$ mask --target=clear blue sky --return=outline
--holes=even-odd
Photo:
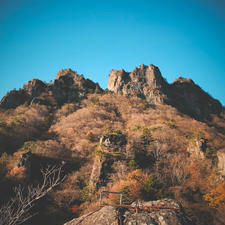
[[[206,91],[219,100],[225,105],[225,0],[137,0],[133,1],[117,0],[111,1],[85,0],[0,0],[0,99],[4,96],[6,92],[14,88],[19,88],[33,78],[37,78],[48,82],[54,79],[58,70],[64,68],[70,68],[100,84],[103,88],[107,88],[108,75],[111,69],[119,69],[123,68],[128,71],[141,64],[153,64],[159,67],[164,77],[170,82],[180,75],[191,78]]]

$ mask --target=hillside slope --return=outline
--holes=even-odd
[[[41,178],[35,175],[42,167],[51,164],[63,162],[67,178],[61,185],[38,203],[35,208],[39,213],[28,222],[32,225],[45,224],[61,225],[75,217],[81,216],[99,208],[99,195],[102,190],[123,192],[125,199],[125,204],[130,204],[136,200],[145,201],[151,201],[166,198],[175,199],[181,202],[185,212],[193,222],[199,225],[220,225],[224,224],[223,207],[211,208],[204,196],[219,185],[224,184],[225,168],[225,115],[222,105],[205,92],[191,80],[180,77],[171,84],[167,83],[157,67],[142,65],[130,73],[124,71],[112,70],[109,76],[108,89],[104,91],[98,85],[69,69],[63,70],[58,73],[54,83],[46,84],[38,80],[32,80],[21,89],[9,92],[0,102],[0,165],[1,171],[0,184],[0,204],[9,198],[14,185],[22,184],[26,185],[39,183]],[[104,198],[105,203],[114,204],[118,202],[117,196],[109,195]],[[26,152],[31,152],[31,157],[26,157]]]

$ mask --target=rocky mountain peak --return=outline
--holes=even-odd
[[[131,96],[135,95],[139,97],[146,98],[149,102],[158,103],[163,102],[166,98],[166,89],[168,85],[162,76],[159,69],[155,66],[151,64],[147,66],[143,64],[139,65],[141,66],[135,68],[132,72],[126,72],[123,70],[112,70],[109,75],[108,85],[108,89],[116,93],[121,93],[125,95]]]
[[[74,71],[70,69],[63,69],[58,72],[55,80],[53,84],[48,84],[41,81],[37,79],[33,79],[23,86],[25,87],[18,90],[13,90],[6,94],[2,99],[0,103],[0,107],[8,109],[9,108],[15,108],[20,105],[24,104],[26,102],[29,104],[41,104],[50,105],[56,107],[63,105],[64,103],[81,101],[81,99],[85,98],[88,93],[100,93],[102,90],[98,84],[88,79],[85,79],[83,75],[79,75]]]
[[[73,79],[75,78],[75,79],[79,77],[80,77],[84,78],[83,77],[82,75],[78,75],[77,72],[72,70],[73,69],[68,68],[66,69],[59,70],[55,79],[57,80],[64,76],[69,77]]]
[[[38,79],[32,79],[32,80],[28,82],[28,83],[24,85],[24,88],[28,94],[28,95],[33,96],[35,97],[39,95],[44,91],[46,90],[47,86],[45,83]]]
[[[156,87],[162,86],[167,84],[166,83],[162,76],[160,71],[158,67],[154,66],[153,64],[147,65],[142,64],[138,67],[135,67],[134,71],[133,72],[132,71],[130,75],[133,79],[134,80],[138,81],[142,81],[146,82],[149,86]]]
[[[175,80],[174,80],[172,84],[177,85],[182,84],[180,83],[193,84],[194,85],[195,84],[193,80],[189,78],[185,78],[181,76],[180,76]]]
[[[183,113],[185,113],[197,119],[202,119],[206,118],[211,114],[219,114],[222,110],[222,106],[218,100],[213,99],[210,95],[205,92],[189,78],[184,78],[180,76],[171,84],[168,84],[161,74],[160,70],[155,66],[151,64],[146,66],[142,63],[139,67],[135,67],[132,72],[126,72],[123,70],[112,70],[109,75],[108,85],[108,89],[113,92],[118,94],[119,93],[129,96],[136,96],[145,99],[147,102],[155,104],[165,103],[171,105],[175,107]]]

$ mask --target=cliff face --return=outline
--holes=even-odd
[[[137,96],[145,99],[150,103],[158,104],[161,103],[166,103],[171,105],[175,107],[180,110],[180,111],[198,119],[203,119],[207,118],[211,114],[219,114],[222,110],[222,106],[219,101],[214,99],[204,91],[190,79],[187,79],[180,77],[171,84],[169,84],[165,81],[157,67],[153,65],[146,66],[142,64],[139,68],[136,67],[133,72],[126,72],[123,70],[112,70],[109,75],[108,88],[111,91],[115,93],[121,93],[128,96]]]
[[[83,75],[79,75],[75,72],[70,69],[66,69],[59,71],[53,84],[47,84],[37,79],[34,79],[25,84],[23,88],[19,90],[14,90],[7,93],[5,97],[3,97],[0,103],[0,107],[5,109],[14,108],[25,103],[30,104],[37,104],[55,106],[57,107],[62,105],[65,103],[80,101],[81,99],[85,98],[88,93],[99,93],[103,91],[98,84],[91,81],[91,80],[83,78]]]
[[[139,68],[137,66],[133,72],[128,73],[123,70],[112,70],[109,76],[108,89],[116,93],[122,93],[129,96],[137,96],[143,98],[145,98],[148,102],[155,103],[155,104],[164,102],[167,98],[167,91],[168,85],[162,76],[158,68],[153,65],[146,66],[142,64]]]

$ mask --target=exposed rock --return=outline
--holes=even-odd
[[[164,206],[179,209],[175,211],[175,210],[171,209],[167,210],[162,210],[150,212],[139,210],[137,214],[133,213],[129,211],[125,208],[118,210],[118,208],[110,206],[106,206],[95,211],[91,213],[85,215],[79,218],[77,218],[63,225],[90,225],[94,224],[99,225],[106,225],[104,224],[113,225],[120,224],[137,225],[135,224],[144,225],[195,225],[186,215],[183,211],[182,207],[180,203],[174,200],[170,199],[165,199],[161,200],[143,203],[142,206],[153,206],[155,205],[160,206]],[[118,222],[123,219],[122,223]]]
[[[205,157],[204,153],[206,150],[207,144],[207,140],[203,138],[198,139],[198,138],[190,142],[188,148],[187,147],[187,152],[189,152],[191,156],[197,159],[204,159]]]
[[[115,161],[118,162],[118,158],[112,153],[125,152],[125,146],[127,143],[126,135],[122,134],[122,132],[118,131],[113,131],[103,135],[100,139],[99,146],[99,151],[101,151],[104,156],[102,159],[98,154],[95,158],[90,178],[89,186],[91,190],[95,190],[104,185],[107,183],[111,173],[112,173],[112,166]]]
[[[79,218],[77,218],[71,221],[64,224],[65,225],[104,225],[108,224],[111,225],[116,224],[117,220],[117,213],[115,207],[109,206],[105,206],[105,207],[88,214],[85,215]]]
[[[120,132],[116,132],[118,133],[110,133],[103,135],[100,139],[100,145],[104,148],[105,148],[109,151],[114,152],[123,151],[123,147],[127,144],[126,136]]]
[[[91,190],[95,190],[97,186],[97,185],[100,181],[100,176],[102,172],[102,166],[103,162],[101,161],[99,157],[95,157],[94,163],[93,165],[91,174],[90,179],[89,186]]]
[[[205,92],[197,85],[190,79],[179,77],[171,84],[169,84],[165,81],[157,67],[153,65],[146,66],[142,64],[139,68],[136,67],[133,72],[126,72],[123,70],[112,70],[109,75],[108,88],[111,91],[118,94],[119,93],[130,96],[137,96],[145,99],[150,103],[156,104],[161,103],[166,103],[171,105],[175,107],[183,113],[187,114],[197,119],[202,120],[208,118],[210,114],[220,114],[222,111],[222,106],[218,100],[213,99],[210,95]]]
[[[3,109],[15,108],[20,105],[24,104],[25,102],[29,100],[29,96],[26,92],[25,90],[21,89],[19,90],[15,90],[11,91],[4,96],[0,102],[0,107],[5,108]]]
[[[179,110],[192,116],[199,119],[202,118],[206,118],[211,114],[218,114],[222,112],[222,106],[219,101],[212,98],[209,94],[205,92],[197,85],[190,79],[182,78],[183,77],[178,77],[170,86],[170,91],[171,89],[170,96],[171,94],[170,100],[171,98],[170,104],[178,108]]]
[[[217,165],[218,169],[221,174],[221,175],[225,176],[225,149],[223,149],[218,151],[217,152],[218,163]]]
[[[27,153],[23,153],[21,156],[17,165],[19,167],[23,167],[27,169],[30,169],[31,167],[31,163],[32,153],[30,152],[25,152]]]
[[[45,91],[46,91],[47,85],[40,80],[36,79],[34,79],[30,81],[25,85],[24,84],[24,88],[29,96],[30,96],[31,99],[35,97],[40,96],[41,93]]]
[[[134,69],[133,72],[126,72],[123,70],[112,70],[110,73],[108,83],[108,90],[118,94],[119,93],[129,96],[136,96],[144,99],[151,104],[157,104],[164,103],[169,104],[175,107],[183,113],[187,114],[199,120],[208,119],[211,114],[219,114],[222,112],[223,108],[220,102],[212,97],[204,91],[190,79],[179,77],[172,84],[168,84],[162,76],[158,68],[152,64],[147,66],[143,65]],[[70,69],[65,69],[59,71],[53,84],[47,84],[37,79],[33,79],[26,84],[23,89],[11,91],[1,100],[0,107],[5,109],[14,108],[25,103],[40,104],[48,105],[56,107],[60,107],[65,103],[76,102],[86,98],[87,94],[94,93],[101,93],[102,90],[98,84],[93,82],[89,79],[85,79],[83,75],[79,75]]]
[[[112,70],[109,76],[108,85],[108,89],[116,93],[122,93],[129,96],[137,96],[142,98],[146,98],[147,101],[154,103],[159,103],[163,102],[168,98],[166,93],[168,85],[162,76],[158,68],[152,64],[148,66],[141,64],[139,68],[137,66],[133,72],[128,73],[123,70]]]
[[[79,101],[84,98],[90,93],[100,93],[103,91],[98,84],[91,81],[91,80],[83,78],[83,75],[79,75],[75,72],[70,69],[66,69],[59,71],[55,80],[53,84],[46,84],[38,79],[34,79],[30,81],[25,85],[24,85],[23,89],[18,90],[14,90],[10,92],[2,99],[0,103],[0,107],[6,109],[11,108],[15,108],[20,105],[24,104],[26,102],[29,104],[41,104],[55,106],[60,106],[66,103],[70,102]]]

